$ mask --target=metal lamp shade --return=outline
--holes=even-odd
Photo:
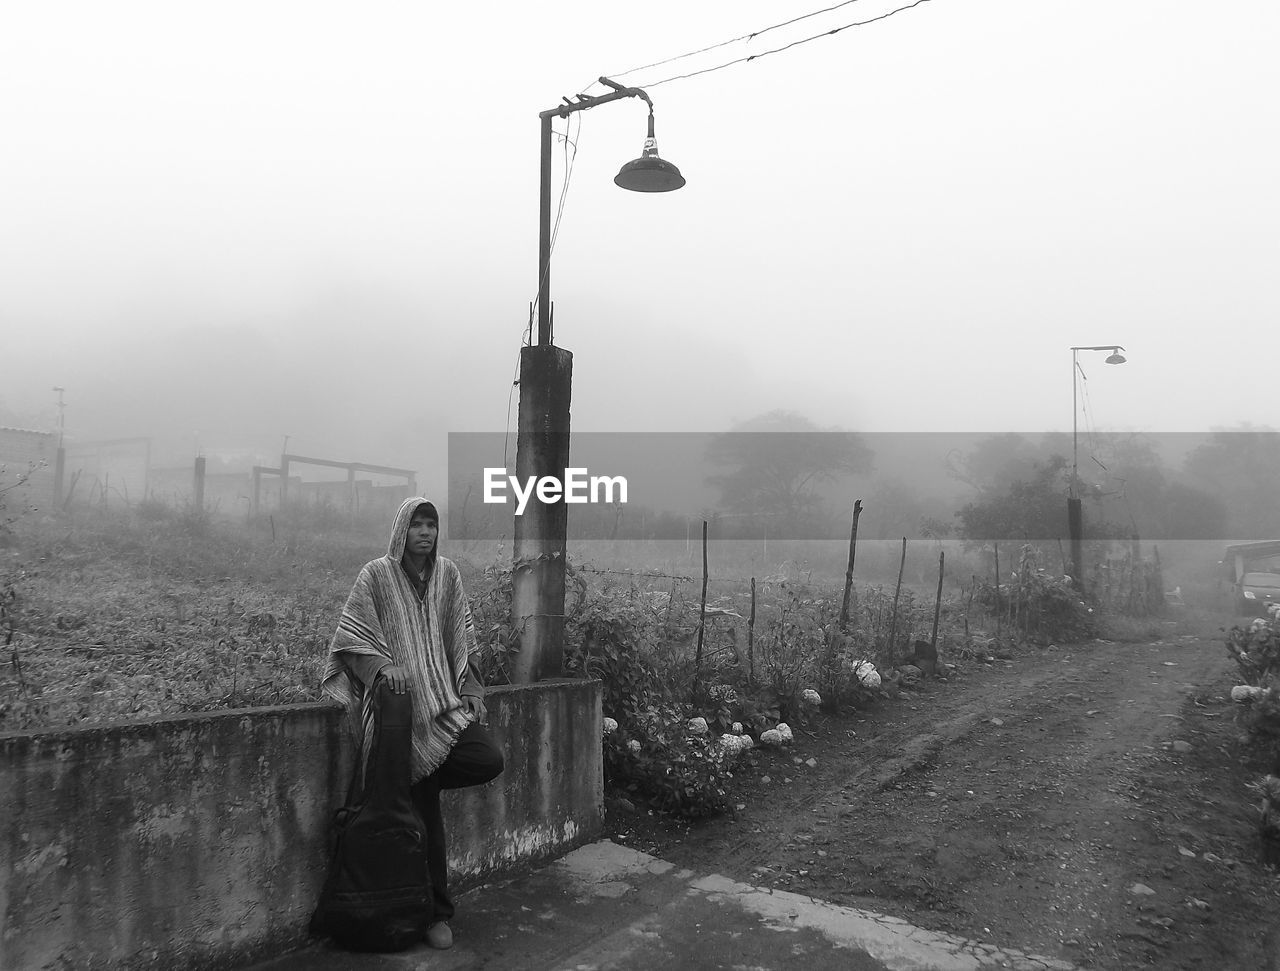
[[[1126,358],[1117,351],[1111,354],[1105,359],[1105,363],[1110,364],[1122,364],[1126,362]]]
[[[615,185],[628,190],[642,192],[666,192],[678,189],[685,185],[686,181],[675,165],[654,155],[645,155],[624,164],[614,179]]]

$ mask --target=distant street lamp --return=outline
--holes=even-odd
[[[1127,360],[1120,352],[1125,349],[1117,344],[1096,346],[1071,346],[1073,357],[1073,382],[1072,465],[1069,483],[1068,515],[1071,555],[1071,575],[1073,585],[1078,589],[1083,589],[1083,565],[1082,548],[1083,528],[1081,502],[1079,497],[1078,460],[1078,413],[1077,394],[1079,369],[1078,351],[1111,351],[1104,363],[1111,364],[1123,364]]]
[[[601,77],[599,81],[613,91],[596,97],[582,95],[541,113],[537,342],[521,349],[516,474],[522,482],[550,477],[562,482],[569,457],[570,405],[572,353],[553,344],[550,289],[552,120],[615,100],[637,97],[649,105],[648,130],[641,156],[623,165],[614,180],[619,187],[637,192],[669,192],[686,185],[678,167],[658,156],[654,132],[653,103],[646,92]],[[542,502],[535,494],[522,515],[515,516],[513,556],[512,623],[520,637],[520,649],[513,658],[511,673],[513,683],[526,683],[562,675],[567,507],[563,501]]]

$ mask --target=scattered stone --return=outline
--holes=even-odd
[[[1142,896],[1147,896],[1154,895],[1156,891],[1144,884],[1140,883],[1135,883],[1128,888],[1129,892],[1135,895]]]
[[[816,768],[817,764],[818,764],[815,758],[811,757],[803,763],[810,768]]]
[[[772,781],[769,775],[762,776],[760,781],[763,783],[769,783]]]
[[[1189,743],[1183,740],[1175,740],[1172,744],[1172,749],[1176,752],[1183,753],[1187,753],[1193,750],[1193,746]]]
[[[989,720],[991,724],[1000,727],[1004,725],[1003,720],[997,717],[994,717]]]
[[[1210,904],[1206,901],[1193,897],[1188,899],[1187,906],[1201,910],[1206,910],[1210,909]]]
[[[1182,856],[1194,859],[1197,855],[1192,851],[1179,845],[1178,850]]]

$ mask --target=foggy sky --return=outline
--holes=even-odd
[[[575,114],[567,125],[577,149],[552,268],[557,342],[574,352],[573,427],[593,431],[716,430],[780,407],[823,425],[868,431],[1029,431],[1071,429],[1070,345],[1122,343],[1130,361],[1120,368],[1084,355],[1090,426],[1161,433],[1280,419],[1268,382],[1239,376],[1272,372],[1264,336],[1276,328],[1280,154],[1272,104],[1280,83],[1280,11],[1260,0],[1235,3],[934,0],[885,20],[720,71],[651,87],[660,151],[686,174],[687,188],[667,195],[628,194],[611,184],[619,164],[640,154],[645,108],[633,99]],[[449,431],[502,431],[515,418],[510,388],[536,282],[538,114],[606,74],[638,86],[873,16],[900,4],[868,0],[703,56],[622,76],[622,71],[768,27],[823,6],[813,0],[699,4],[651,0],[644,10],[582,2],[535,4],[126,3],[11,4],[0,17],[0,398],[9,410],[52,420],[55,385],[67,387],[67,433],[85,438],[150,435],[176,455],[216,446],[290,451],[421,469],[429,483]],[[562,186],[566,145],[556,142],[553,196]]]

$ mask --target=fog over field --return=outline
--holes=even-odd
[[[60,386],[69,441],[151,437],[155,462],[182,465],[201,452],[271,463],[284,450],[418,470],[422,489],[445,494],[447,433],[513,429],[512,380],[537,282],[538,113],[611,77],[651,93],[659,149],[689,180],[674,194],[625,193],[611,183],[619,164],[640,154],[646,111],[637,99],[604,105],[555,123],[552,202],[564,201],[551,270],[557,343],[574,352],[574,431],[715,432],[781,408],[822,427],[872,432],[1070,432],[1069,347],[1123,344],[1123,368],[1082,353],[1081,429],[1173,433],[1280,420],[1261,340],[1278,318],[1280,136],[1270,119],[1280,79],[1280,11],[1268,3],[934,1],[825,37],[827,30],[884,15],[902,3],[862,0],[788,24],[819,7],[809,0],[700,4],[654,0],[643,15],[570,0],[549,5],[225,4],[211,7],[130,1],[14,5],[0,17],[0,266],[0,424],[54,429]],[[680,78],[752,54],[754,61]],[[711,46],[700,55],[625,72]]]

